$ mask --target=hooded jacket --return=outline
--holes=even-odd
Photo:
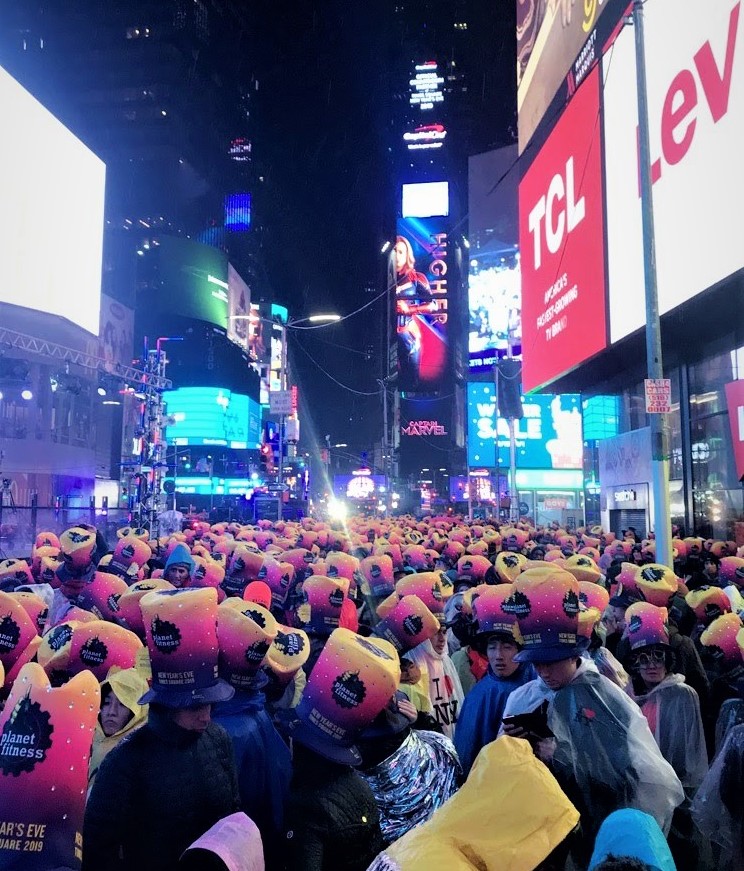
[[[88,784],[90,788],[104,758],[124,737],[143,725],[147,718],[148,706],[139,704],[138,700],[148,691],[149,685],[140,672],[134,668],[123,670],[112,670],[101,685],[102,699],[109,688],[116,696],[132,713],[132,718],[117,732],[110,736],[105,735],[100,723],[100,716],[96,727],[89,765],[89,775]]]
[[[606,818],[599,829],[588,871],[592,871],[610,855],[620,858],[635,858],[645,863],[653,871],[676,871],[676,866],[664,835],[655,820],[647,814],[631,808],[626,808],[614,812]]]
[[[505,706],[510,695],[514,690],[536,677],[533,667],[528,664],[520,664],[516,671],[508,677],[497,677],[489,667],[486,674],[474,687],[465,699],[458,721],[454,743],[466,777],[482,747],[496,739],[500,729]]]
[[[267,865],[273,864],[273,847],[281,833],[285,808],[288,798],[292,769],[289,749],[275,728],[265,708],[265,695],[259,690],[236,689],[234,697],[213,707],[213,721],[224,728],[232,740],[237,769],[242,811],[254,821],[259,828],[266,851]]]
[[[189,586],[194,573],[195,565],[194,560],[185,544],[180,543],[176,545],[166,561],[163,572],[163,577],[167,579],[168,569],[175,565],[184,565],[188,567],[189,573],[189,580],[183,586]]]
[[[558,847],[578,824],[579,814],[562,791],[547,767],[535,757],[528,742],[505,736],[486,746],[479,755],[465,784],[426,822],[414,828],[379,855],[367,871],[532,871]]]
[[[198,838],[220,819],[239,810],[240,802],[232,744],[224,730],[212,722],[203,733],[182,729],[163,711],[151,704],[147,723],[127,736],[105,759],[99,770],[86,806],[82,871],[177,871],[179,856]]]
[[[447,652],[440,654],[436,653],[430,641],[425,641],[405,655],[417,664],[421,670],[421,677],[417,685],[427,692],[432,705],[435,720],[447,737],[453,738],[457,721],[464,697],[458,674]]]

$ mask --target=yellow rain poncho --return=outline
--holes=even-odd
[[[464,786],[436,812],[429,821],[409,832],[379,855],[367,871],[532,871],[565,839],[578,823],[579,814],[562,791],[547,767],[535,757],[527,741],[504,736],[482,748]]]

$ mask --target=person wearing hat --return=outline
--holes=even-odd
[[[106,755],[112,750],[129,734],[144,724],[147,718],[148,706],[139,704],[139,699],[146,693],[149,687],[143,674],[136,668],[122,669],[112,666],[105,681],[101,682],[101,707],[95,732],[89,765],[88,780],[88,789],[92,787],[97,773]]]
[[[511,692],[537,677],[532,665],[516,662],[515,657],[522,648],[522,640],[516,625],[516,615],[503,610],[503,606],[511,592],[507,584],[483,588],[472,604],[475,627],[473,646],[487,657],[488,669],[485,675],[465,698],[458,722],[455,738],[455,745],[466,777],[482,747],[496,739],[500,730],[504,708]]]
[[[686,801],[675,810],[669,841],[679,869],[696,869],[697,855],[691,839],[693,832],[688,803],[703,780],[708,769],[708,760],[704,730],[698,697],[694,690],[686,685],[683,676],[673,673],[673,656],[669,644],[668,617],[666,609],[641,601],[627,609],[628,631],[634,666],[644,689],[636,698],[662,754],[675,771],[685,791]]]
[[[597,835],[588,871],[620,871],[624,868],[633,871],[640,869],[652,871],[678,871],[671,852],[663,833],[654,819],[646,813],[630,808],[626,808],[614,812],[608,816],[602,824]]]
[[[64,531],[60,537],[60,555],[63,563],[55,570],[56,582],[59,586],[54,591],[48,617],[47,630],[64,621],[69,610],[78,604],[78,600],[86,585],[94,580],[96,569],[95,559],[96,551],[96,534],[82,527],[74,527]]]
[[[83,871],[106,871],[117,868],[145,871],[175,871],[179,857],[189,845],[220,819],[240,809],[240,798],[232,742],[223,728],[211,722],[211,705],[231,698],[235,690],[218,675],[217,592],[212,588],[153,591],[140,600],[152,670],[152,687],[138,701],[149,706],[147,722],[130,734],[106,756],[98,771],[85,809]]]
[[[579,634],[580,588],[574,576],[558,568],[540,567],[524,571],[513,584],[512,595],[503,608],[515,614],[524,645],[515,659],[533,664],[539,677],[510,693],[503,715],[503,732],[514,737],[532,737],[539,756],[545,760],[582,816],[582,839],[575,845],[574,858],[581,865],[587,861],[595,833],[605,816],[620,807],[634,807],[652,814],[664,831],[669,831],[674,808],[684,800],[684,791],[673,769],[663,757],[639,708],[616,684],[599,673],[594,662],[582,656],[589,640]]]
[[[279,721],[291,742],[293,761],[293,775],[285,820],[285,871],[364,871],[382,847],[379,810],[370,787],[353,769],[363,761],[355,741],[393,699],[400,676],[399,657],[394,646],[381,638],[363,638],[347,629],[337,628],[331,633],[310,675],[300,703],[293,713]]]
[[[279,630],[278,624],[268,609],[252,602],[229,597],[218,607],[217,630],[220,649],[219,667],[221,676],[236,690],[233,698],[214,705],[213,721],[223,727],[231,738],[235,755],[242,811],[254,821],[260,830],[269,867],[275,867],[277,842],[281,833],[291,774],[291,759],[289,749],[277,731],[267,711],[264,688],[269,681],[261,667]]]
[[[185,544],[179,543],[173,548],[166,561],[163,572],[163,579],[169,582],[177,589],[185,588],[190,586],[196,566],[195,562],[189,550]]]

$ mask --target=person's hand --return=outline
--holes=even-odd
[[[407,699],[399,699],[397,703],[398,711],[406,717],[411,723],[415,723],[418,718],[418,711],[412,702]]]
[[[529,733],[522,727],[505,721],[502,723],[503,729],[505,734],[511,737],[527,739]]]

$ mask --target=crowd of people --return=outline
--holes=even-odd
[[[655,542],[594,527],[573,530],[442,517],[354,518],[341,525],[307,519],[248,525],[187,519],[182,530],[154,541],[143,528],[122,528],[112,552],[91,525],[38,534],[31,558],[0,561],[0,868],[27,871],[177,871],[182,868],[230,871],[430,871],[468,869],[635,871],[744,868],[744,806],[740,786],[744,763],[744,549],[731,542],[675,537],[673,566],[656,563]]]

